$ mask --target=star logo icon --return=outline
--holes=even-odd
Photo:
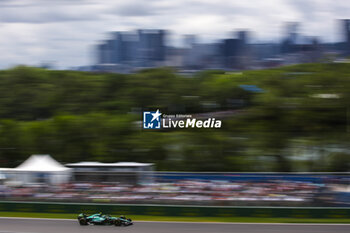
[[[158,119],[159,116],[161,116],[161,112],[160,114],[159,110],[158,108],[156,112],[151,114],[153,117],[151,121],[152,122],[157,119]]]

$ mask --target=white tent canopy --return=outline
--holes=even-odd
[[[20,171],[25,171],[44,172],[57,172],[68,171],[71,169],[62,165],[55,160],[49,155],[33,155],[29,157],[29,158],[16,168],[13,170]]]
[[[59,184],[68,182],[71,176],[71,168],[68,168],[62,165],[51,157],[50,155],[32,155],[25,161],[20,165],[12,170],[14,173],[16,178],[14,179],[22,183],[40,183]]]

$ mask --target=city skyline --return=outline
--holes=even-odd
[[[318,36],[322,42],[340,42],[342,37],[338,19],[349,18],[350,5],[343,1],[324,0],[320,1],[299,1],[277,0],[241,2],[237,1],[217,1],[213,2],[204,0],[190,1],[145,1],[141,0],[125,1],[107,1],[101,2],[93,0],[65,1],[19,0],[5,0],[0,2],[0,26],[2,31],[0,39],[0,49],[2,53],[0,60],[0,70],[19,64],[36,65],[46,62],[52,63],[57,68],[65,68],[93,64],[93,46],[108,36],[106,32],[119,31],[128,31],[138,29],[164,29],[170,31],[169,43],[177,46],[181,45],[183,35],[192,34],[199,35],[199,42],[212,42],[224,38],[230,38],[233,31],[242,29],[252,31],[252,42],[267,41],[281,42],[284,32],[283,26],[287,22],[300,22],[300,34],[307,36]]]

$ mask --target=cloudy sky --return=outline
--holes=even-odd
[[[93,63],[93,46],[99,41],[107,38],[107,32],[130,30],[141,28],[152,29],[158,28],[171,30],[171,44],[180,45],[182,34],[198,34],[201,42],[209,42],[229,37],[234,29],[247,29],[252,31],[253,41],[278,41],[282,36],[284,23],[296,21],[301,23],[300,32],[307,36],[317,35],[324,41],[333,42],[341,40],[340,27],[336,19],[350,18],[350,4],[347,0],[209,0],[0,0],[0,69],[6,68],[19,64],[37,65],[43,62],[52,62],[56,68],[63,68],[82,65],[88,65]]]

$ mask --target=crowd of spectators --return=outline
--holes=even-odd
[[[331,196],[329,189],[326,184],[318,183],[295,181],[276,180],[268,181],[215,181],[193,180],[180,180],[171,182],[155,182],[150,184],[140,185],[130,185],[118,183],[91,183],[93,182],[75,183],[75,182],[53,186],[40,184],[22,185],[8,185],[4,184],[0,185],[0,198],[7,200],[24,200],[47,201],[84,202],[139,203],[181,204],[234,205],[306,205],[317,205],[317,203],[329,201]]]

